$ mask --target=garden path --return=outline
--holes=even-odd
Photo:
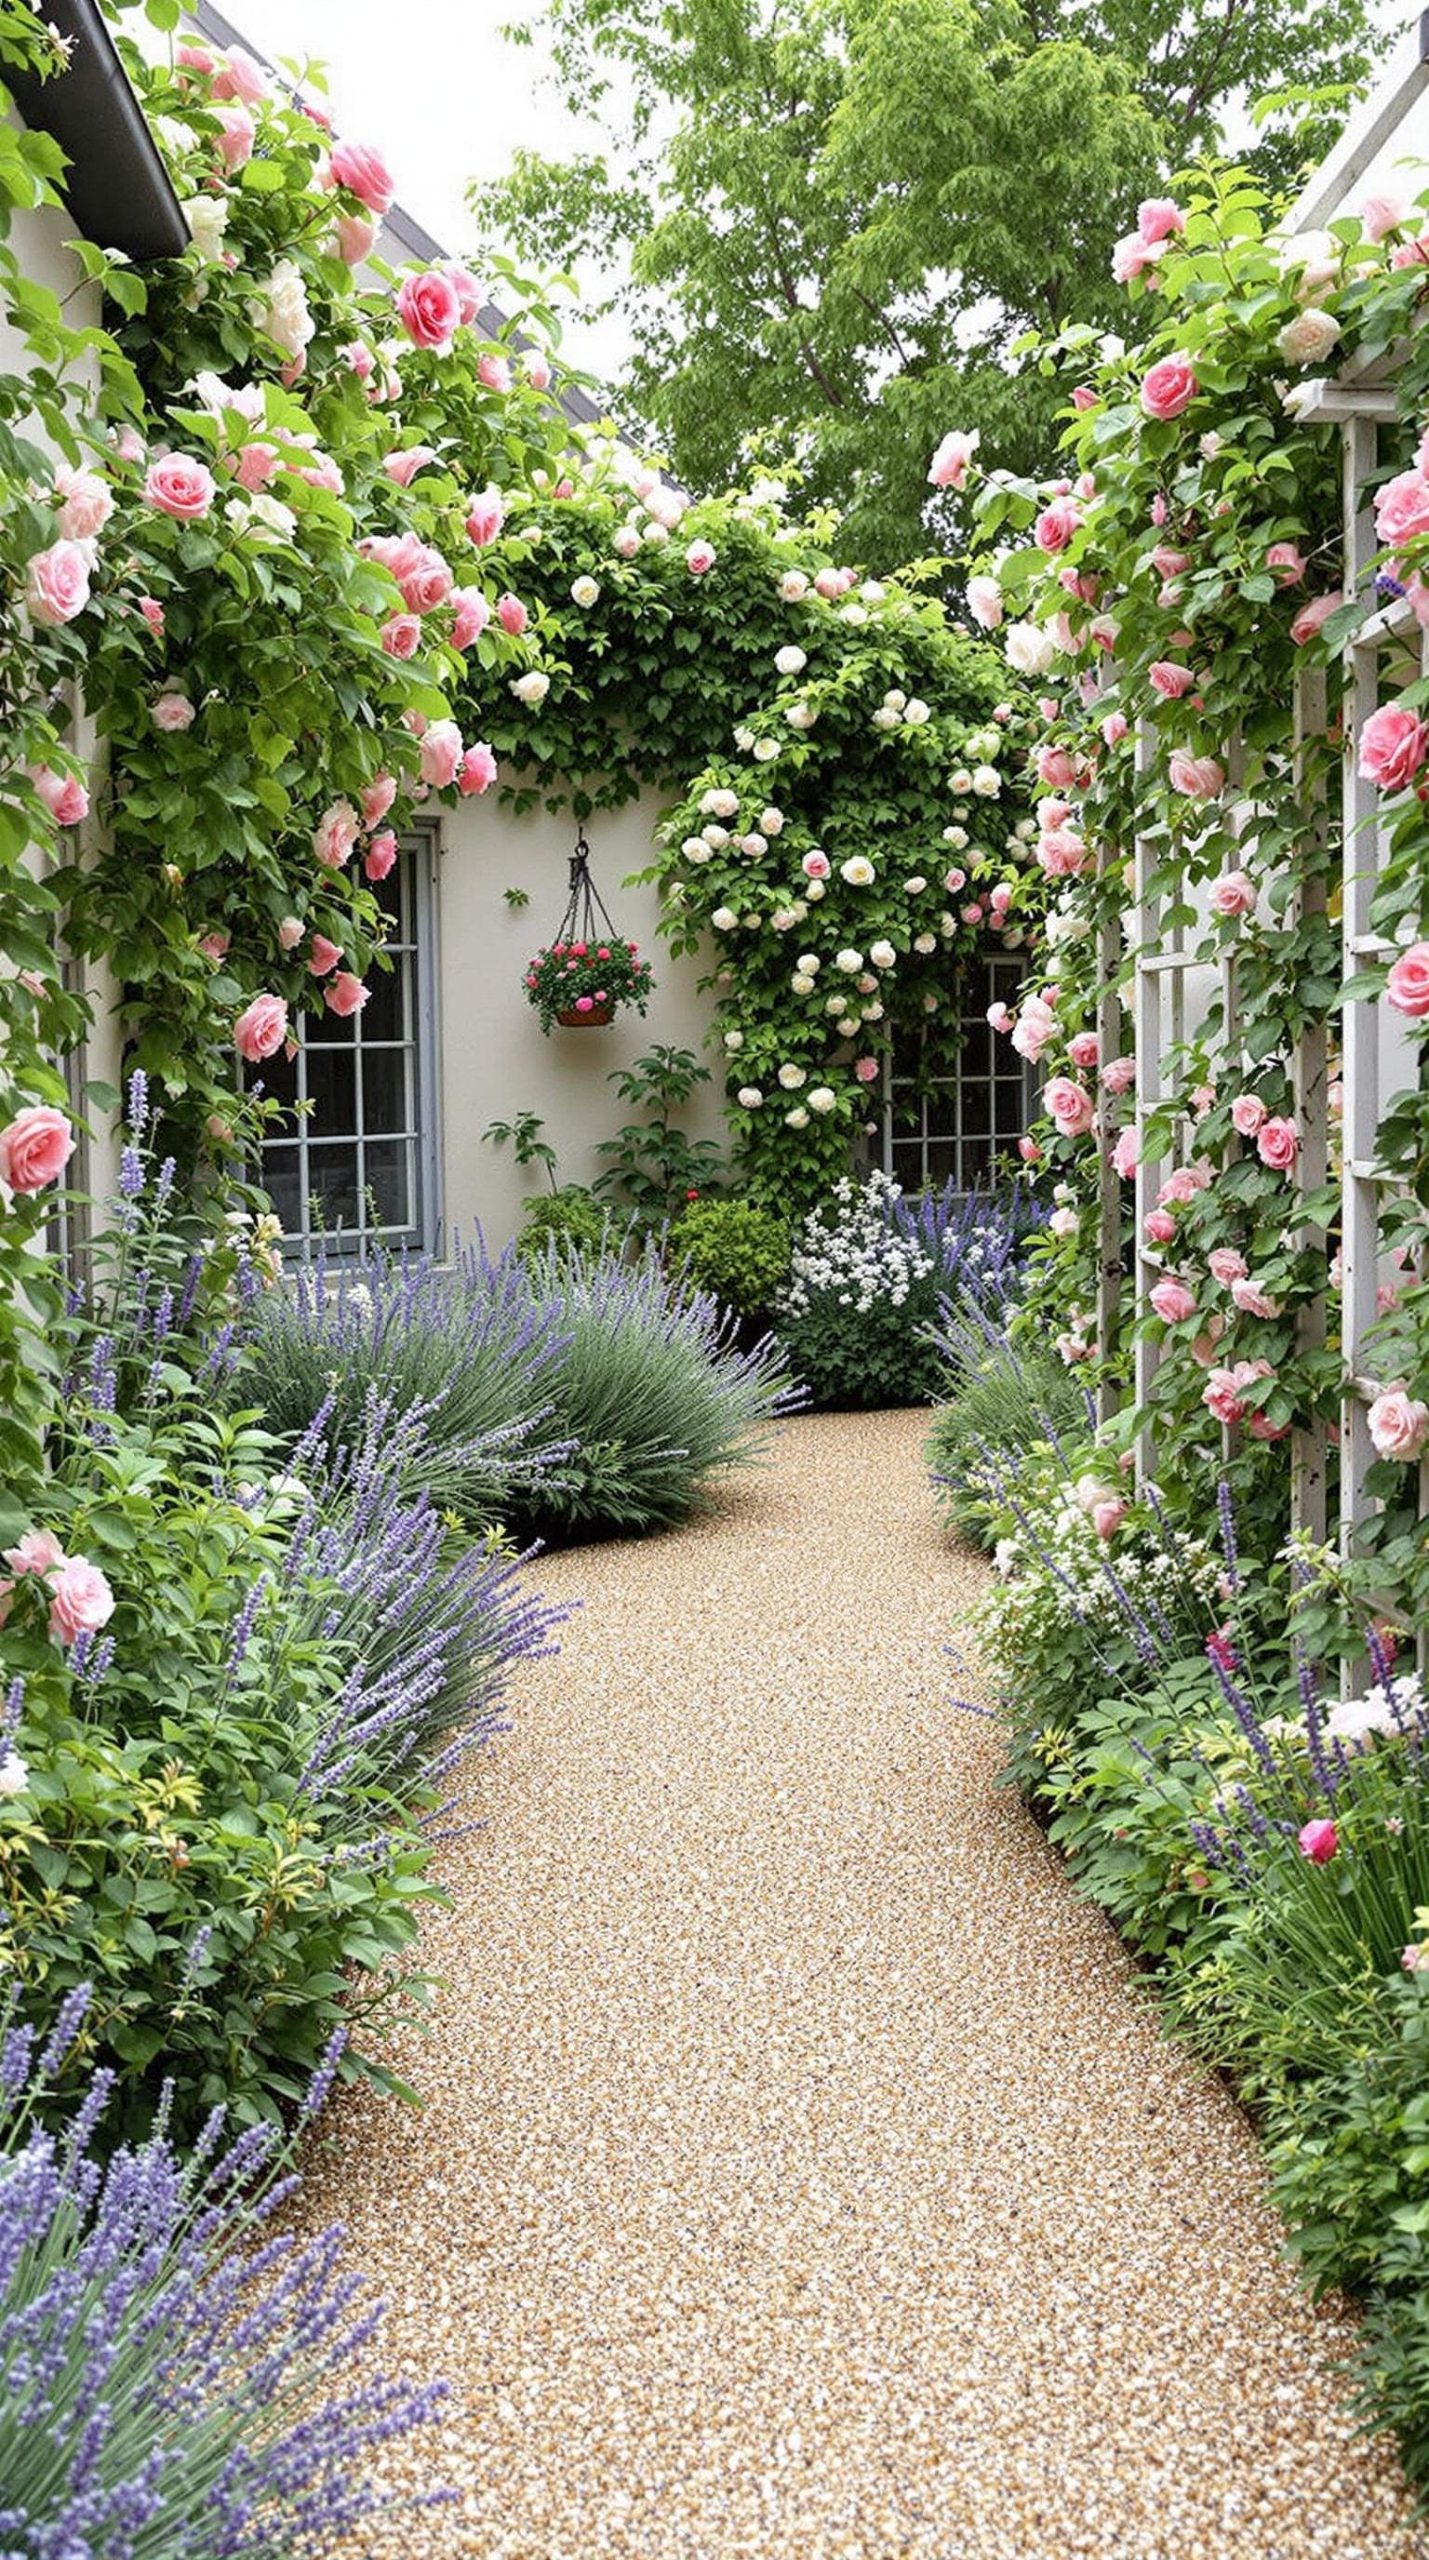
[[[414,2560],[1150,2560],[1405,2560],[1419,2552],[1393,2462],[1353,2440],[1329,2362],[1346,2324],[1307,2305],[1282,2257],[1253,2138],[1223,2090],[1163,2044],[1106,1922],[1072,1897],[1053,1852],[998,1777],[996,1729],[947,1705],[964,1679],[945,1649],[985,1570],[937,1534],[919,1456],[924,1414],[801,1418],[717,1513],[670,1537],[572,1551],[540,1568],[546,1589],[585,1600],[560,1659],[523,1680],[513,1728],[477,1770],[479,1828],[446,1856],[454,1910],[429,1922],[426,1957],[445,1978],[432,2035],[411,2058],[426,2111],[351,2092],[311,2155],[310,2215],[339,2214],[392,2304],[387,2360],[452,2376],[458,2415],[426,2475],[456,2482],[460,2503],[383,2546]]]

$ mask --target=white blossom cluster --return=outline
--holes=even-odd
[[[1127,1628],[1124,1607],[1104,1568],[1107,1550],[1076,1487],[1067,1485],[1055,1499],[1040,1505],[1034,1495],[1026,1507],[1032,1535],[1022,1529],[999,1541],[993,1559],[999,1580],[977,1614],[977,1638],[992,1661],[1025,1661],[1029,1642],[1050,1644],[1071,1627],[1083,1629],[1098,1643]],[[1155,1628],[1161,1615],[1179,1630],[1190,1615],[1211,1622],[1224,1609],[1219,1559],[1199,1542],[1183,1542],[1175,1556],[1158,1547],[1146,1553],[1131,1541],[1116,1546],[1113,1562],[1116,1579],[1136,1610]]]
[[[830,1295],[840,1304],[863,1314],[880,1299],[898,1307],[905,1303],[914,1281],[928,1276],[935,1268],[933,1260],[917,1241],[890,1227],[887,1211],[901,1195],[901,1186],[877,1170],[860,1187],[846,1176],[834,1186],[831,1211],[810,1211],[793,1254],[791,1277],[778,1312],[789,1318],[807,1313],[815,1296]]]

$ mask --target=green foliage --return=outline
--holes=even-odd
[[[505,177],[472,193],[483,226],[557,266],[610,274],[635,349],[620,392],[666,441],[681,479],[699,491],[725,487],[755,461],[807,472],[810,495],[847,513],[849,549],[883,569],[921,548],[926,457],[949,425],[980,429],[990,460],[1021,470],[1039,461],[1054,411],[1044,382],[1008,357],[1024,329],[1121,326],[1110,278],[1111,249],[1144,198],[1215,143],[1230,102],[1297,82],[1258,148],[1260,173],[1293,179],[1335,130],[1335,108],[1305,111],[1315,84],[1360,82],[1383,41],[1362,0],[1278,9],[1261,0],[1228,15],[1215,0],[1171,12],[1161,0],[1089,0],[1054,16],[960,0],[806,0],[796,12],[760,10],[752,0],[678,0],[656,20],[635,0],[549,0],[542,10],[567,102],[610,134],[608,151],[559,161],[521,151]],[[730,361],[739,362],[740,398],[729,397]]]
[[[925,1442],[925,1460],[934,1479],[935,1498],[950,1520],[985,1546],[993,1543],[992,1522],[1003,1516],[989,1468],[990,1454],[1000,1470],[1017,1472],[1023,1459],[1039,1444],[1046,1448],[1053,1436],[1073,1438],[1086,1432],[1088,1418],[1084,1396],[1065,1366],[1028,1326],[1000,1331],[969,1310],[954,1313],[940,1328],[939,1346],[945,1365],[939,1389],[946,1397]]]
[[[833,1295],[822,1294],[803,1314],[780,1319],[779,1334],[794,1373],[808,1389],[812,1404],[819,1410],[874,1410],[934,1402],[941,1386],[942,1363],[930,1337],[938,1315],[943,1282],[931,1276],[915,1283],[901,1304],[882,1297],[854,1314]]]
[[[726,1308],[742,1319],[769,1317],[791,1270],[792,1239],[787,1221],[749,1201],[738,1197],[694,1201],[678,1216],[669,1233],[670,1259],[694,1288],[712,1294]]]
[[[516,1164],[522,1168],[534,1163],[540,1164],[545,1172],[553,1193],[557,1190],[555,1175],[557,1160],[556,1148],[543,1136],[545,1124],[542,1116],[530,1111],[518,1111],[513,1122],[492,1121],[482,1133],[482,1141],[499,1149],[510,1143]]]
[[[651,1225],[669,1217],[721,1173],[722,1157],[717,1143],[706,1139],[693,1140],[675,1122],[673,1115],[687,1104],[698,1086],[710,1082],[710,1073],[687,1048],[659,1043],[629,1068],[614,1070],[608,1078],[623,1101],[647,1115],[627,1122],[612,1139],[601,1142],[597,1152],[611,1161],[594,1185],[597,1193],[611,1193],[639,1217]]]
[[[538,1011],[543,1032],[549,1035],[554,1023],[565,1015],[590,1016],[599,1023],[627,1004],[644,1016],[654,980],[650,961],[638,957],[636,945],[615,939],[592,946],[585,941],[558,942],[537,952],[528,964],[524,982],[529,1002]]]
[[[517,1255],[525,1263],[544,1261],[552,1244],[567,1247],[579,1252],[613,1243],[613,1218],[590,1190],[576,1185],[564,1185],[548,1196],[538,1195],[526,1200],[523,1227],[514,1247]]]

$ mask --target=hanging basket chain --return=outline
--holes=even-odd
[[[603,939],[608,942],[615,940],[615,929],[590,875],[590,849],[583,832],[578,836],[575,849],[569,860],[569,897],[557,939],[568,944],[575,941],[596,942]],[[597,916],[601,930],[597,930]]]

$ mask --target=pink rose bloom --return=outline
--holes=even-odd
[[[340,971],[324,991],[325,1006],[338,1017],[347,1018],[359,1012],[368,1000],[369,990],[352,972]]]
[[[496,778],[498,768],[496,757],[490,745],[484,742],[477,742],[465,750],[457,775],[457,787],[462,796],[477,796],[485,792]]]
[[[383,215],[389,210],[395,195],[395,181],[380,153],[370,146],[341,142],[334,146],[327,164],[327,183],[334,187],[341,187],[357,197],[372,214]]]
[[[641,549],[641,537],[635,526],[623,525],[617,529],[612,538],[612,545],[618,556],[627,560],[634,559]]]
[[[213,475],[203,462],[179,453],[171,453],[150,465],[144,480],[144,495],[149,504],[180,522],[197,522],[209,513],[215,494]]]
[[[1054,828],[1039,839],[1036,850],[1039,864],[1048,877],[1063,878],[1079,876],[1086,867],[1087,849],[1083,838],[1071,828]]]
[[[944,436],[935,452],[929,467],[928,478],[931,485],[961,491],[965,488],[978,440],[977,434],[951,431]]]
[[[1012,1031],[1012,1046],[1033,1065],[1038,1062],[1056,1032],[1055,1013],[1043,996],[1035,991],[1024,999]]]
[[[974,901],[963,906],[960,911],[962,922],[971,926],[980,923],[983,918],[984,910],[980,902]]]
[[[1105,1542],[1109,1542],[1126,1518],[1129,1506],[1125,1500],[1119,1497],[1102,1498],[1092,1505],[1091,1518],[1097,1537]]]
[[[26,565],[24,600],[31,621],[44,627],[58,628],[69,623],[83,611],[90,599],[90,557],[86,548],[76,541],[63,538],[30,558]]]
[[[1298,1155],[1299,1145],[1298,1129],[1292,1118],[1272,1117],[1265,1120],[1257,1133],[1256,1148],[1261,1161],[1271,1169],[1284,1171],[1293,1168]]]
[[[1367,238],[1378,245],[1390,232],[1400,229],[1412,218],[1413,209],[1408,200],[1399,195],[1373,194],[1365,199],[1360,209],[1360,218]]]
[[[497,618],[503,630],[510,636],[520,636],[525,632],[528,622],[527,607],[515,596],[507,591],[499,598],[496,609]]]
[[[220,100],[238,100],[251,106],[261,103],[269,94],[268,78],[260,65],[244,48],[236,47],[228,55],[218,57],[213,77],[213,96]]]
[[[832,601],[842,592],[839,570],[831,566],[820,569],[813,580],[814,590],[823,600]]]
[[[1144,414],[1150,419],[1163,422],[1173,420],[1185,410],[1196,395],[1199,385],[1190,359],[1182,353],[1173,353],[1162,358],[1151,366],[1143,379],[1140,390],[1140,403]]]
[[[1118,745],[1128,735],[1129,723],[1125,714],[1119,710],[1114,710],[1100,722],[1100,732],[1105,745],[1110,749]]]
[[[505,356],[488,350],[479,356],[477,362],[477,376],[483,386],[500,393],[505,393],[510,390],[512,377],[509,361]]]
[[[391,616],[380,628],[379,637],[381,648],[388,654],[401,661],[410,660],[420,647],[422,640],[422,625],[419,617],[411,612]]]
[[[80,541],[92,539],[101,531],[113,510],[113,496],[104,480],[92,471],[60,465],[55,472],[54,493],[58,510],[58,532],[65,539]]]
[[[265,991],[254,997],[235,1020],[233,1036],[240,1057],[250,1064],[256,1064],[275,1054],[283,1045],[288,1032],[288,1007],[285,1000]]]
[[[1056,555],[1066,548],[1081,525],[1082,519],[1081,510],[1072,498],[1065,496],[1056,499],[1040,512],[1034,523],[1033,534],[1037,547],[1049,555]]]
[[[1183,750],[1175,750],[1169,759],[1168,774],[1172,787],[1179,793],[1194,800],[1208,800],[1217,796],[1225,785],[1225,770],[1214,757],[1193,755]]]
[[[1400,271],[1416,266],[1429,264],[1429,232],[1418,235],[1413,241],[1400,243],[1391,251],[1390,264],[1392,270]]]
[[[1050,1079],[1044,1091],[1043,1101],[1059,1133],[1066,1138],[1086,1134],[1093,1126],[1094,1110],[1091,1098],[1085,1088],[1070,1078],[1059,1076]]]
[[[359,793],[363,824],[370,828],[376,826],[392,807],[397,791],[397,782],[391,774],[382,770]]]
[[[1143,1231],[1147,1242],[1154,1245],[1163,1245],[1173,1241],[1176,1231],[1175,1222],[1169,1211],[1158,1208],[1148,1212],[1143,1222]]]
[[[316,977],[324,976],[334,968],[342,957],[342,947],[335,944],[323,934],[315,932],[313,938],[308,964],[310,973]]]
[[[1211,1170],[1208,1164],[1199,1162],[1176,1167],[1161,1186],[1157,1198],[1157,1206],[1188,1206],[1208,1185],[1211,1178]]]
[[[1103,1090],[1109,1094],[1120,1095],[1130,1090],[1135,1083],[1136,1066],[1134,1057],[1124,1056],[1108,1062],[1102,1072]]]
[[[1112,248],[1111,271],[1114,282],[1128,284],[1156,266],[1164,252],[1163,243],[1148,243],[1136,231],[1118,239]],[[1155,284],[1154,272],[1150,280]]]
[[[176,61],[178,66],[196,71],[206,75],[215,70],[215,57],[203,46],[190,42],[180,42],[176,48]]]
[[[476,318],[481,308],[482,293],[476,279],[464,265],[457,261],[449,259],[442,262],[442,270],[448,277],[458,298],[461,325],[470,325]]]
[[[1248,1139],[1256,1138],[1269,1117],[1266,1105],[1255,1095],[1243,1094],[1232,1101],[1230,1112],[1232,1125],[1239,1135]]]
[[[1148,670],[1149,680],[1154,690],[1165,699],[1179,699],[1192,690],[1197,680],[1193,671],[1173,661],[1159,661],[1151,664]]]
[[[1358,773],[1390,793],[1405,789],[1414,779],[1429,752],[1429,730],[1417,714],[1400,702],[1383,705],[1366,720],[1359,736]]]
[[[854,1072],[858,1081],[867,1085],[876,1080],[879,1070],[878,1058],[866,1055],[854,1061]]]
[[[544,357],[528,353],[524,359],[524,367],[527,381],[534,390],[543,391],[549,388],[552,377],[550,364]]]
[[[472,500],[465,521],[465,529],[474,546],[481,547],[491,542],[501,530],[504,520],[504,503],[501,494],[493,484],[488,484],[487,488],[477,497]]]
[[[302,939],[304,929],[300,920],[295,916],[289,915],[280,921],[277,931],[277,938],[280,949],[285,953],[291,953]]]
[[[1326,1818],[1307,1822],[1297,1834],[1297,1844],[1303,1856],[1314,1864],[1324,1864],[1333,1860],[1338,1851],[1338,1840],[1335,1824]]]
[[[996,883],[989,894],[989,905],[992,915],[1000,921],[1005,917],[1015,894],[1013,885],[1006,883]]]
[[[226,956],[230,947],[231,937],[225,930],[211,930],[199,938],[198,950],[216,967]]]
[[[1137,233],[1146,244],[1152,245],[1165,241],[1174,233],[1184,232],[1185,216],[1173,199],[1163,197],[1144,200],[1137,210]]]
[[[68,827],[80,823],[88,814],[90,804],[87,789],[79,777],[58,774],[46,764],[30,768],[30,776],[37,793],[57,825]]]
[[[705,539],[701,538],[691,543],[686,554],[686,567],[691,576],[703,576],[714,564],[716,556],[714,546]]]
[[[484,594],[476,588],[454,588],[450,600],[455,610],[450,638],[452,647],[462,652],[485,630],[490,618],[490,607]]]
[[[375,884],[386,878],[394,867],[397,857],[397,840],[394,831],[386,830],[371,837],[363,861],[363,870],[368,881]]]
[[[1077,779],[1077,763],[1071,752],[1065,747],[1045,743],[1036,750],[1035,768],[1039,780],[1049,789],[1062,790],[1073,787]]]
[[[1071,1065],[1084,1072],[1097,1068],[1101,1046],[1096,1031],[1085,1030],[1074,1035],[1068,1045],[1068,1054]]]
[[[30,1105],[22,1109],[0,1133],[0,1180],[15,1194],[30,1194],[58,1180],[77,1144],[70,1121],[63,1112],[49,1105]]]
[[[1139,1162],[1139,1137],[1134,1125],[1121,1129],[1112,1148],[1110,1159],[1113,1169],[1121,1179],[1130,1179],[1137,1170]]]
[[[252,115],[244,105],[236,103],[222,109],[219,118],[218,150],[226,172],[233,175],[252,158],[257,128]]]
[[[1213,1277],[1223,1286],[1227,1287],[1247,1277],[1248,1267],[1240,1253],[1232,1248],[1220,1247],[1212,1250],[1208,1256],[1208,1266]]]
[[[49,1623],[51,1635],[63,1645],[70,1645],[83,1633],[93,1633],[107,1623],[115,1608],[114,1595],[103,1572],[81,1556],[67,1559],[47,1577],[50,1596]]]
[[[16,1577],[28,1575],[43,1576],[64,1564],[66,1559],[61,1545],[51,1532],[44,1530],[31,1530],[24,1533],[16,1546],[4,1552],[4,1560]]]
[[[1280,1311],[1278,1302],[1247,1276],[1234,1278],[1230,1285],[1230,1294],[1235,1305],[1240,1312],[1259,1318],[1274,1319]]]
[[[335,224],[338,255],[350,269],[361,265],[370,252],[377,234],[377,224],[371,217],[346,211],[338,211]]]
[[[422,445],[395,450],[384,456],[382,465],[385,475],[399,487],[407,488],[421,469],[437,459],[435,450]]]
[[[412,613],[424,614],[445,602],[452,592],[453,573],[441,554],[430,546],[416,543],[397,576],[405,604]]]
[[[1369,1407],[1367,1421],[1370,1436],[1378,1457],[1405,1462],[1419,1458],[1429,1441],[1429,1405],[1409,1397],[1401,1385],[1386,1388]]]
[[[431,722],[422,738],[420,756],[420,771],[422,780],[436,788],[451,787],[463,756],[463,743],[458,725],[448,718]]]
[[[397,314],[411,342],[419,348],[442,353],[448,352],[461,318],[459,298],[449,277],[435,269],[405,276],[396,298]]]
[[[1318,635],[1328,620],[1344,603],[1343,590],[1336,589],[1308,601],[1297,611],[1290,625],[1290,636],[1297,646],[1305,644]]]
[[[1000,1000],[987,1009],[986,1019],[991,1027],[1000,1034],[1008,1034],[1012,1030],[1014,1017],[1006,1003]]]
[[[1285,540],[1273,543],[1267,548],[1266,563],[1276,577],[1279,584],[1286,585],[1297,583],[1304,575],[1308,564],[1295,541]]]
[[[313,832],[312,840],[315,857],[323,866],[335,870],[345,863],[357,840],[360,824],[357,812],[346,798],[341,798],[328,805]]]
[[[1169,1324],[1182,1323],[1196,1315],[1196,1302],[1193,1294],[1183,1281],[1174,1275],[1167,1275],[1154,1285],[1149,1294],[1150,1304],[1159,1317]]]
[[[1429,1017],[1429,942],[1419,941],[1402,951],[1389,970],[1385,992],[1388,1003],[1411,1021],[1422,1021]]]
[[[139,598],[138,609],[151,633],[157,637],[162,637],[165,629],[165,618],[163,609],[157,600],[149,596]]]
[[[999,628],[1003,620],[1004,608],[1002,593],[997,578],[985,575],[975,575],[968,580],[965,592],[968,609],[974,621],[986,632]]]
[[[280,467],[280,460],[276,447],[260,440],[246,443],[237,454],[225,457],[226,463],[244,490],[251,494],[259,492],[271,482]]]
[[[1227,920],[1254,913],[1258,894],[1254,883],[1246,872],[1238,869],[1225,874],[1212,885],[1208,893],[1208,903],[1215,914]]]
[[[1028,1135],[1024,1135],[1017,1141],[1017,1151],[1022,1161],[1030,1166],[1035,1166],[1043,1160],[1043,1151],[1036,1141]]]
[[[1397,550],[1429,533],[1429,476],[1418,466],[1391,479],[1377,492],[1374,503],[1376,530],[1381,544],[1388,550]]]
[[[1151,557],[1159,577],[1164,580],[1173,580],[1184,574],[1191,564],[1189,554],[1166,544],[1158,544],[1153,550]]]
[[[189,729],[196,716],[195,707],[185,695],[170,691],[158,695],[151,706],[151,719],[155,727],[166,734],[176,733]]]

